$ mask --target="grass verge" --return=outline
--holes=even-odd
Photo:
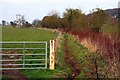
[[[75,61],[77,65],[77,66],[80,70],[80,74],[78,76],[77,75],[75,79],[84,78],[98,78],[96,77],[102,78],[106,78],[104,77],[108,75],[107,70],[105,72],[105,70],[108,64],[108,62],[106,62],[106,60],[97,52],[89,52],[89,50],[82,45],[81,46],[80,42],[76,41],[74,37],[72,35],[66,34],[68,42],[67,44],[69,51],[72,56],[73,60],[77,60]]]

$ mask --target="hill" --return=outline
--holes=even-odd
[[[113,8],[115,9],[110,9],[104,10],[107,14],[113,18],[119,18],[120,8]]]

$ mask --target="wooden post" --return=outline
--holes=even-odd
[[[50,65],[49,65],[51,70],[55,69],[54,68],[55,62],[55,41],[54,40],[50,40]]]

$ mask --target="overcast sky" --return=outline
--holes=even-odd
[[[90,11],[91,10],[97,7],[104,9],[108,9],[117,8],[118,6],[118,1],[120,0],[88,0],[90,1],[86,0],[0,0],[0,21],[4,20],[8,21],[12,21],[16,19],[15,18],[16,14],[20,14],[25,15],[25,19],[30,22],[35,19],[40,19],[40,20],[49,13],[53,10],[54,10],[60,13],[61,17],[62,15],[62,14],[65,10],[67,8],[75,8],[73,9],[77,8],[81,9],[84,13],[89,13]]]

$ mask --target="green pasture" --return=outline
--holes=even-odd
[[[25,42],[29,41],[27,42],[31,41],[33,42],[35,41],[39,42],[40,41],[47,41],[48,43],[48,65],[49,63],[49,40],[51,39],[55,39],[57,35],[57,33],[55,32],[47,31],[42,29],[28,28],[14,28],[10,26],[4,26],[6,27],[2,27],[2,41],[6,42],[7,40],[7,42],[11,41],[9,42],[13,41],[17,42],[21,41],[19,42],[24,42],[25,40]],[[49,65],[48,68],[48,69],[31,70],[21,70],[21,73],[25,75],[26,77],[31,78],[45,78],[52,77],[56,74],[62,73],[62,70],[58,67],[54,70],[49,70]],[[23,44],[11,44],[13,45],[9,44],[5,44],[3,45],[2,46],[2,47],[17,48],[15,47],[22,48],[23,48]],[[38,47],[42,48],[46,45],[42,44],[42,45],[35,44],[28,44],[24,47],[29,48],[30,48],[34,46],[36,48],[40,48]],[[45,58],[42,56],[26,56],[26,59],[39,58]],[[31,53],[29,52],[38,53],[39,51],[38,50],[34,50],[30,51],[31,50],[26,50],[26,53]],[[35,62],[36,64],[35,60],[34,62],[30,61],[31,62],[27,61],[25,62],[28,64],[30,64]],[[22,50],[18,50],[18,52],[23,53],[23,51]],[[42,52],[41,50],[41,53],[44,53],[44,49]],[[33,67],[34,66],[30,66],[28,67]],[[22,62],[18,62],[16,63],[20,63]],[[27,67],[29,66],[25,66]]]
[[[8,26],[4,26],[6,27],[2,27],[2,41],[49,41],[51,39],[55,39],[56,35],[56,33],[55,32],[47,31],[41,29],[31,28],[15,28]]]

